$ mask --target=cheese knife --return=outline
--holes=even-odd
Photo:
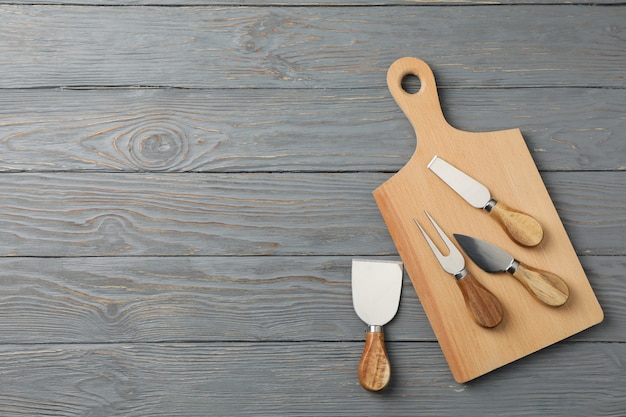
[[[365,344],[358,370],[359,380],[364,389],[371,391],[380,391],[388,385],[391,373],[390,363],[384,342],[383,326],[393,319],[398,309],[401,292],[403,272],[403,262],[352,259],[352,287],[353,305],[358,317],[368,325]]]
[[[561,306],[566,302],[569,296],[569,288],[563,279],[556,274],[527,266],[516,259],[511,255],[493,244],[473,237],[460,234],[453,234],[458,243],[475,264],[488,273],[507,272],[511,274],[526,287],[526,289],[540,301],[551,306]]]
[[[525,246],[537,246],[543,238],[543,230],[539,222],[528,214],[510,208],[504,204],[493,199],[487,187],[436,155],[428,165],[429,169],[441,179],[473,207],[485,209],[489,213],[493,215],[510,237],[518,243]]]

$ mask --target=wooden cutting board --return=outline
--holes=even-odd
[[[398,60],[388,69],[387,82],[393,97],[415,129],[418,144],[415,153],[401,170],[375,190],[373,194],[456,381],[466,382],[575,334],[602,321],[603,313],[532,158],[519,129],[483,133],[461,132],[447,123],[441,109],[433,73],[426,63],[418,59],[406,57]],[[483,328],[476,324],[467,312],[462,295],[453,277],[442,270],[412,219],[417,219],[431,237],[438,237],[423,211],[428,211],[453,241],[452,233],[460,233],[484,239],[501,247],[523,263],[559,274],[570,287],[570,298],[562,307],[548,307],[537,300],[510,274],[489,274],[482,271],[466,257],[466,269],[500,299],[505,311],[502,323],[494,329]],[[436,154],[488,187],[493,198],[536,218],[544,229],[544,239],[538,246],[530,248],[514,243],[486,211],[472,207],[428,169],[427,165]],[[418,77],[421,85],[418,93],[407,93],[402,86],[402,79],[411,74]]]

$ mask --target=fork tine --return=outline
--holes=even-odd
[[[446,246],[449,251],[449,256],[462,256],[456,247],[435,221],[425,209],[425,213],[439,234]]]
[[[436,246],[432,240],[418,222],[415,218],[414,220],[435,256],[444,270],[449,273],[455,275],[464,269],[465,263],[463,256],[441,228],[430,215],[426,210],[425,213],[436,230],[448,250],[448,254],[444,256]]]
[[[442,264],[443,267],[443,262],[446,257],[441,253],[429,236],[421,226],[415,218],[413,220],[418,227],[425,239],[427,243],[438,260],[440,264]]]

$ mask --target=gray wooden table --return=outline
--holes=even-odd
[[[558,3],[540,0],[502,0],[501,4],[482,5],[480,1],[385,1],[313,0],[296,3],[267,0],[141,0],[63,1],[0,1],[0,416],[362,416],[626,416],[626,277],[626,145],[626,5],[607,1]],[[404,165],[417,145],[413,130],[386,90],[385,76],[388,65],[401,56],[419,56],[433,67],[449,123],[468,132],[520,127],[606,315],[603,324],[468,383],[455,383],[407,276],[399,313],[385,331],[394,372],[386,391],[374,395],[361,389],[356,374],[365,328],[351,308],[350,267],[351,258],[397,259],[397,253],[370,192]]]

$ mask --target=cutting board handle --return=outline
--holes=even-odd
[[[421,145],[427,145],[428,141],[420,141],[420,138],[439,137],[441,133],[453,128],[447,122],[441,108],[434,75],[429,66],[422,60],[412,57],[404,57],[395,61],[389,68],[387,74],[387,81],[388,87],[394,99],[411,123],[417,135]],[[418,92],[412,93],[407,92],[402,85],[404,78],[412,74],[419,78],[421,86]]]

